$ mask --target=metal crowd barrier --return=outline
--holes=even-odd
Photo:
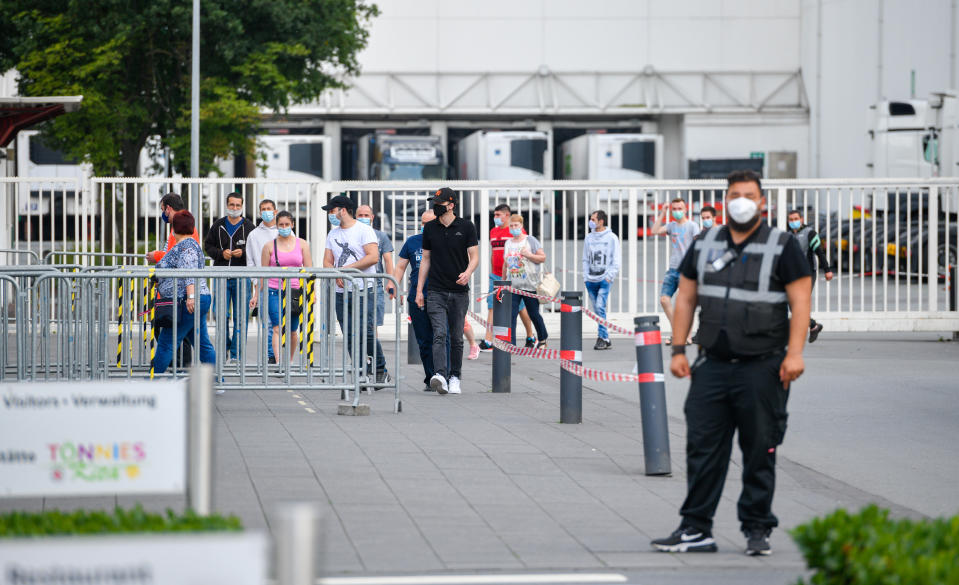
[[[177,270],[134,267],[113,270],[105,267],[70,267],[66,271],[51,265],[0,271],[0,297],[7,334],[2,337],[0,376],[7,379],[46,381],[160,378],[185,377],[188,364],[177,364],[177,347],[170,368],[162,374],[156,372],[152,362],[159,344],[159,332],[154,325],[158,282],[172,278],[174,291],[183,279],[205,280],[211,292],[210,310],[205,319],[200,310],[201,296],[197,285],[191,337],[194,364],[201,360],[201,326],[206,327],[215,352],[214,372],[217,389],[339,389],[342,398],[358,404],[360,391],[393,388],[395,410],[399,412],[399,322],[382,341],[394,341],[391,351],[368,346],[364,328],[366,313],[374,311],[376,286],[367,286],[379,279],[395,281],[390,275],[321,268],[207,268],[200,270]],[[267,364],[267,345],[273,336],[267,318],[257,318],[255,327],[249,329],[251,296],[247,282],[279,278],[281,285],[280,333],[276,364]],[[349,330],[337,337],[337,282],[356,292],[339,296],[341,312],[359,317],[349,320]],[[227,323],[227,282],[236,282],[238,315],[236,325]],[[300,327],[292,329],[294,281],[301,286]],[[173,303],[172,340],[177,340],[185,304]],[[237,325],[241,331],[236,344],[237,359],[228,361],[227,339]],[[376,381],[375,364],[381,357],[392,379]],[[262,293],[257,302],[261,315],[268,311],[268,296]]]

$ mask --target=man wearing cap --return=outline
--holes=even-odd
[[[463,351],[463,329],[469,302],[469,281],[479,262],[477,232],[471,221],[455,216],[456,192],[449,188],[442,188],[431,198],[432,208],[436,218],[424,227],[422,246],[423,250],[416,290],[416,303],[421,309],[425,306],[431,322],[433,333],[432,349],[435,372],[429,385],[440,394],[459,394]],[[450,354],[448,361],[446,353],[448,341]]]
[[[328,211],[328,219],[333,227],[327,236],[323,266],[329,268],[349,268],[372,274],[376,272],[376,265],[379,260],[378,241],[372,227],[359,222],[355,219],[356,203],[345,195],[336,195],[322,209]],[[359,314],[364,322],[360,326],[361,333],[365,329],[367,355],[375,362],[375,384],[386,384],[392,381],[386,369],[386,362],[381,345],[375,336],[374,323],[374,279],[363,279],[359,281],[346,281],[336,278],[335,310],[338,322],[345,338],[348,352],[353,355],[354,343],[360,342],[351,338],[353,318],[353,294],[359,294]]]

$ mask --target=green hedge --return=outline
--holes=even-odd
[[[17,537],[146,532],[241,531],[243,526],[236,516],[225,517],[220,515],[200,516],[191,511],[180,514],[168,509],[165,514],[148,513],[139,505],[130,510],[117,508],[112,511],[88,511],[62,512],[58,510],[43,512],[9,512],[0,514],[0,537]]]
[[[805,583],[816,585],[899,585],[928,584],[959,585],[959,516],[926,520],[890,520],[888,511],[872,505],[855,514],[840,509],[825,517],[815,519],[792,530],[791,534],[802,552],[810,569],[816,572]]]

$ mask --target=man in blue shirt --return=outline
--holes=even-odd
[[[415,304],[416,290],[422,253],[422,227],[420,232],[410,237],[404,242],[395,264],[393,275],[397,282],[401,282],[408,264],[410,268],[409,287],[407,299],[408,309],[425,374],[424,382],[426,386],[425,391],[432,391],[429,382],[435,372],[433,363],[432,348],[433,332],[429,317],[425,309],[421,309]],[[421,215],[421,227],[435,219],[435,215],[430,209]]]

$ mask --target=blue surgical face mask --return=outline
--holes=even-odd
[[[161,210],[161,214],[160,216],[161,220],[165,223],[169,223],[169,221],[167,217],[166,216],[165,212]]]
[[[591,220],[588,221],[588,226],[590,230],[595,230],[597,227],[597,225],[595,221]]]
[[[522,229],[518,229],[510,228],[510,234],[515,237],[520,236],[522,233]]]
[[[328,217],[329,221],[333,227],[337,227],[340,225],[340,221],[336,216],[335,214],[328,214]]]
[[[274,220],[275,215],[274,211],[270,210],[261,211],[261,219],[265,222],[270,222]]]
[[[360,222],[366,225],[371,225],[371,218],[363,217],[361,218],[357,218],[359,222]]]
[[[500,227],[503,225],[503,221],[500,217],[496,216],[494,216],[494,223],[495,227]]]
[[[678,221],[682,220],[685,214],[683,211],[672,211],[672,217],[677,221]]]
[[[710,228],[714,225],[714,220],[712,219],[704,219],[703,218],[702,223],[703,228]]]
[[[789,220],[788,225],[790,229],[795,230],[799,229],[801,226],[801,221],[790,221]]]
[[[291,235],[293,230],[292,227],[287,227],[283,228],[278,228],[278,234],[283,237],[287,237]]]

